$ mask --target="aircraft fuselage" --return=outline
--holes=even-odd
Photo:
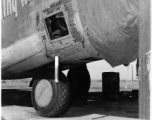
[[[113,9],[113,10],[108,7],[104,7],[104,5],[110,6],[110,2],[102,1],[103,9],[102,6],[97,6],[98,2],[96,3],[86,2],[86,6],[84,6],[86,0],[80,1],[82,0],[2,0],[2,75],[3,79],[7,79],[11,78],[14,74],[18,74],[35,69],[41,66],[54,62],[54,57],[59,55],[61,63],[70,64],[87,63],[95,60],[104,59],[114,66],[133,61],[137,58],[138,45],[138,41],[137,34],[131,35],[137,30],[136,17],[131,17],[122,25],[117,29],[117,25],[120,24],[118,20],[112,14],[104,13],[104,10],[109,10],[109,12],[119,14],[117,9]],[[127,26],[131,24],[127,21],[130,21],[135,24],[130,27]],[[96,6],[94,9],[89,9],[92,5]],[[110,21],[110,14],[112,19],[117,22]],[[101,8],[101,12],[93,10],[99,10]],[[101,24],[97,23],[101,20]],[[111,30],[108,28],[113,27]],[[124,33],[119,32],[122,30]],[[114,4],[112,7],[115,8]],[[105,17],[107,14],[107,18]]]

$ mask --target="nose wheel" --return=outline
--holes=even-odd
[[[34,83],[32,89],[32,100],[33,106],[38,114],[41,116],[46,117],[56,117],[60,116],[66,112],[68,110],[69,106],[69,86],[67,80],[65,83],[66,78],[62,72],[62,74],[60,78],[62,78],[62,80],[56,83],[55,80],[49,79],[42,79],[34,80]]]
[[[33,82],[32,93],[32,97],[31,95],[33,106],[38,114],[41,116],[46,117],[58,117],[65,113],[69,108],[70,97],[70,93],[69,84],[66,77],[65,76],[61,71],[59,73],[59,59],[56,59],[55,62],[55,72],[51,72],[49,68],[44,68],[40,70],[40,71],[36,73],[33,79],[34,83]]]

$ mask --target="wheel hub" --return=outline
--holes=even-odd
[[[52,98],[53,92],[52,87],[49,81],[44,79],[40,81],[39,81],[35,89],[35,99],[37,103],[40,107],[43,107],[47,106],[50,102]]]

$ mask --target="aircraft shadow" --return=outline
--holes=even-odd
[[[81,101],[77,101],[69,110],[69,111],[62,116],[63,118],[66,117],[68,118],[73,117],[78,117],[95,114],[99,114],[97,115],[99,116],[93,119],[99,119],[108,116],[126,117],[131,118],[138,118],[138,99],[132,98],[129,97],[129,92],[127,97],[126,93],[125,95],[122,94],[119,100],[111,101],[104,100],[101,92],[90,92],[88,95],[88,101],[85,103]],[[2,107],[15,105],[19,106],[34,107],[32,106],[31,97],[31,92],[29,91],[24,90],[8,89],[3,89],[2,92]]]
[[[8,106],[15,105],[22,106],[33,107],[31,100],[31,92],[29,91],[14,89],[3,89],[1,93],[2,93],[2,99],[1,97],[2,101],[2,107],[4,106]]]

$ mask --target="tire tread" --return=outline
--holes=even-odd
[[[69,94],[68,90],[69,92],[68,88],[69,89],[64,83],[60,82],[58,84],[57,82],[58,96],[58,100],[53,110],[48,113],[47,115],[42,115],[46,117],[46,116],[51,117],[56,117],[60,116],[66,112],[69,108],[69,100],[70,96],[69,98]]]

